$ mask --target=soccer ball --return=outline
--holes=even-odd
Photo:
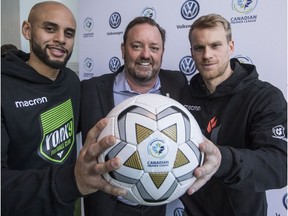
[[[119,157],[123,164],[120,168],[116,170],[103,175],[106,181],[110,182],[112,185],[126,189],[127,193],[123,198],[137,204],[151,206],[166,204],[182,196],[196,179],[193,173],[194,169],[203,164],[203,156],[198,147],[199,143],[203,141],[202,133],[195,119],[185,107],[173,99],[157,94],[142,94],[130,98],[124,101],[112,109],[108,115],[109,122],[99,136],[99,140],[108,135],[114,135],[116,138],[116,144],[105,151],[98,157],[98,162],[104,162],[115,157]]]

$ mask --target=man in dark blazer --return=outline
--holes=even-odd
[[[179,71],[161,70],[162,59],[164,51],[165,35],[165,30],[160,27],[153,19],[146,17],[137,17],[129,23],[125,31],[123,38],[123,42],[121,45],[122,56],[124,60],[124,65],[115,73],[107,74],[82,81],[81,114],[81,127],[83,140],[85,140],[87,134],[90,128],[97,122],[108,114],[112,108],[124,100],[132,96],[145,93],[152,93],[165,95],[176,100],[179,99],[180,90],[188,83],[185,75]],[[166,205],[156,206],[143,206],[132,203],[120,197],[116,197],[99,191],[84,198],[85,215],[110,216],[127,216],[148,215],[165,216],[166,212]]]

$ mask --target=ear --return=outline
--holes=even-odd
[[[234,41],[232,40],[230,41],[229,42],[229,47],[230,55],[232,55],[234,51]]]
[[[121,47],[122,57],[123,60],[125,57],[125,47],[124,43],[121,43]]]
[[[31,38],[31,26],[30,22],[26,21],[24,21],[22,25],[22,33],[24,37],[28,40],[32,39]]]

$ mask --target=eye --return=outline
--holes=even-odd
[[[65,32],[65,36],[68,38],[74,38],[75,36],[75,32],[70,31],[66,31],[68,32]]]
[[[212,48],[215,49],[219,48],[221,45],[222,44],[218,43],[216,44],[212,44]]]
[[[150,48],[152,52],[157,52],[161,49],[159,47],[153,46]]]
[[[194,51],[199,52],[203,51],[204,47],[202,46],[194,46],[193,49]]]
[[[142,45],[138,44],[132,44],[132,49],[135,50],[140,50],[142,47]]]
[[[47,26],[43,28],[46,30],[45,31],[49,33],[53,33],[57,30],[53,27],[51,26]]]

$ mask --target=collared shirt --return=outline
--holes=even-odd
[[[113,89],[113,93],[115,106],[116,106],[123,101],[133,96],[139,95],[141,93],[138,93],[132,90],[129,85],[125,76],[125,68],[124,71],[118,74],[115,79],[114,82]],[[159,77],[157,77],[157,80],[155,84],[152,89],[151,89],[146,93],[151,93],[160,94],[160,91],[161,85]]]

